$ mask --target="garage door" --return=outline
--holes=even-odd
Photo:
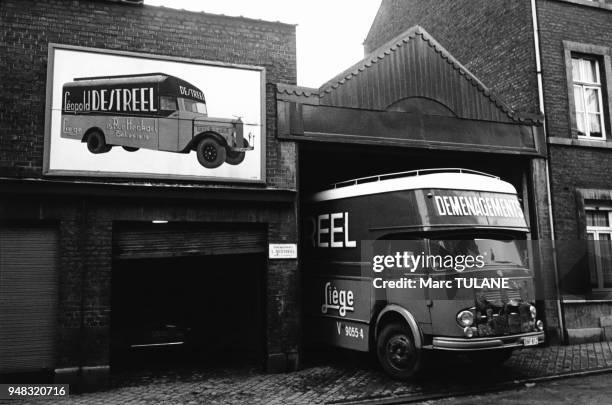
[[[58,241],[57,231],[52,229],[26,228],[0,228],[0,373],[25,372],[53,368],[54,366],[57,297]]]
[[[192,256],[261,253],[266,252],[266,237],[265,228],[245,225],[209,224],[148,224],[118,225],[114,240],[114,255],[116,259],[129,259]]]

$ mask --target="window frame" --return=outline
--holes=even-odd
[[[205,115],[207,115],[207,107],[206,103],[188,98],[182,97],[178,97],[179,105],[179,110],[187,112]],[[196,106],[199,104],[203,105],[204,111],[205,112],[193,111],[187,108],[187,102],[195,104]]]
[[[612,48],[603,46],[594,45],[579,43],[568,41],[563,41],[566,72],[569,117],[568,122],[570,138],[577,139],[596,144],[603,142],[609,141],[610,126],[612,123],[612,65],[611,60]],[[577,116],[576,107],[574,99],[574,84],[585,85],[590,88],[594,83],[574,81],[572,60],[576,58],[589,59],[596,60],[600,85],[600,90],[598,96],[601,108],[600,124],[602,128],[602,137],[596,137],[581,135],[578,134]],[[586,101],[583,97],[584,108],[586,111]],[[585,121],[588,121],[588,117],[585,112]]]
[[[605,116],[602,93],[604,89],[601,78],[601,63],[597,58],[588,55],[576,54],[572,54],[572,91],[578,88],[581,94],[583,110],[579,112],[583,114],[583,124],[585,131],[584,135],[577,133],[578,138],[593,140],[606,141]],[[582,61],[586,61],[594,63],[595,69],[595,82],[586,81],[573,77],[573,60],[578,61],[581,76],[585,75],[584,74]],[[587,90],[594,90],[597,94],[599,109],[597,112],[589,112],[587,106]],[[596,136],[592,135],[591,127],[589,116],[591,114],[598,116],[601,136]],[[575,112],[574,118],[578,128],[578,108],[575,104]],[[575,103],[575,91],[573,94]]]
[[[589,234],[593,234],[593,240],[603,240],[596,237],[600,234],[604,233],[610,236],[609,242],[612,246],[612,207],[607,205],[605,206],[597,206],[587,205],[585,208],[585,218],[587,211],[593,211],[598,212],[605,211],[608,216],[608,226],[586,226],[586,230],[587,240]],[[595,269],[588,269],[596,272],[597,287],[593,287],[593,290],[610,292],[612,291],[612,287],[604,287],[604,279],[603,264],[601,261],[602,254],[601,253],[601,247],[600,243],[593,243],[596,264],[595,262]]]

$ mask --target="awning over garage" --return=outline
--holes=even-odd
[[[278,138],[309,141],[369,144],[431,149],[444,149],[481,152],[546,156],[544,135],[539,116],[529,116],[516,113],[502,102],[482,83],[455,59],[423,29],[417,26],[391,41],[367,57],[317,89],[306,88],[282,84],[277,85]]]

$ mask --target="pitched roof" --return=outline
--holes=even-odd
[[[390,105],[404,98],[417,97],[426,98],[437,101],[450,109],[459,117],[466,118],[507,122],[533,123],[535,117],[517,113],[501,100],[473,74],[458,61],[428,33],[421,26],[415,26],[383,45],[360,61],[328,81],[318,89],[314,89],[286,86],[279,87],[279,92],[295,97],[319,98],[319,104],[359,108],[376,109],[384,110]]]

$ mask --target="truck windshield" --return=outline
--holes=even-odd
[[[205,104],[201,102],[198,102],[190,99],[182,98],[185,110],[186,111],[203,114],[207,114],[207,109]]]
[[[484,268],[499,267],[514,267],[527,268],[528,264],[526,243],[522,240],[500,238],[491,236],[480,237],[475,235],[449,235],[442,238],[430,239],[430,247],[432,255],[439,255],[444,256],[449,255],[454,257],[470,255],[474,257],[481,256],[484,263]]]

